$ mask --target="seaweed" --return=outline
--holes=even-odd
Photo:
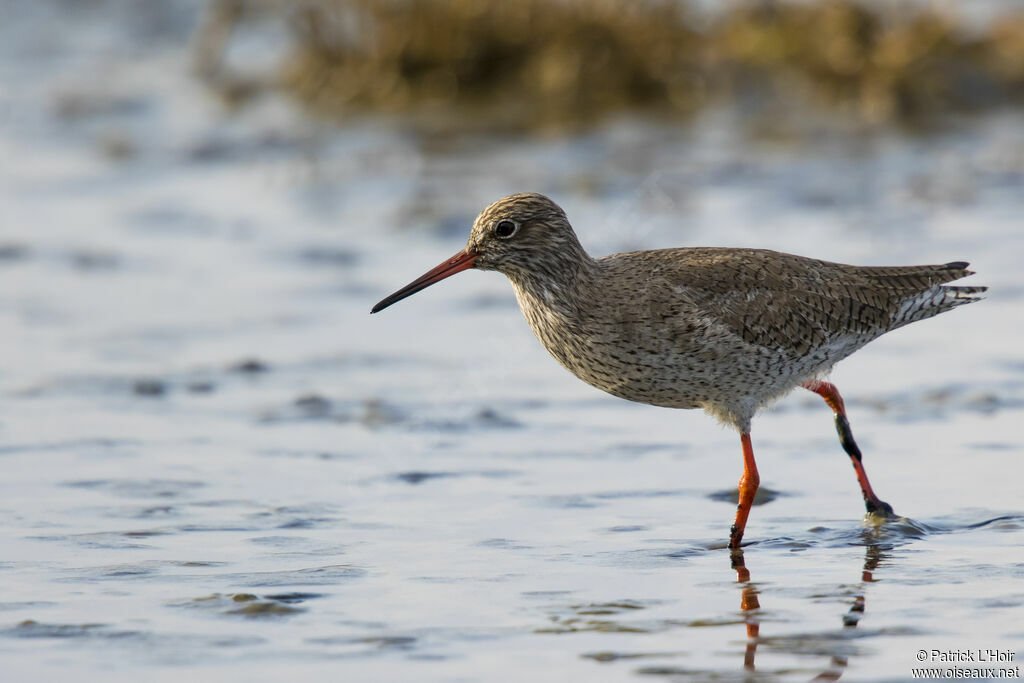
[[[293,45],[269,83],[290,93],[322,117],[398,114],[417,121],[459,128],[515,128],[576,127],[625,111],[683,118],[712,105],[732,104],[758,115],[818,107],[867,124],[925,125],[950,113],[975,112],[1019,104],[1024,97],[1024,11],[1008,9],[990,27],[973,28],[929,5],[874,6],[852,0],[739,2],[705,15],[686,2],[662,0],[518,0],[512,4],[477,0],[306,0],[294,3],[248,0],[220,0],[211,4],[196,43],[201,75],[231,100],[240,100],[257,89],[230,74],[222,61],[231,32],[257,14],[285,20]]]

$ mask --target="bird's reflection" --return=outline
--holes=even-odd
[[[741,585],[741,599],[740,606],[746,631],[746,643],[743,666],[746,671],[756,671],[755,662],[758,643],[760,642],[760,592],[752,581],[750,571],[747,567],[742,549],[731,551],[731,565],[737,576],[737,583]],[[843,628],[855,628],[864,614],[866,603],[865,594],[868,584],[875,582],[874,573],[883,555],[878,545],[869,543],[865,548],[865,556],[861,576],[861,589],[842,618]],[[813,678],[814,681],[834,681],[840,679],[848,664],[848,657],[844,654],[835,654],[832,658],[827,669]]]
[[[745,564],[745,560],[742,548],[731,551],[732,568],[737,572],[737,583],[743,584],[741,591],[741,610],[744,616],[747,638],[744,660],[744,668],[750,671],[755,670],[755,657],[760,628],[760,620],[757,612],[761,607],[758,598],[759,592],[751,582],[750,573]]]

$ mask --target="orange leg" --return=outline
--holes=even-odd
[[[730,533],[730,550],[739,550],[745,527],[754,498],[759,485],[759,478],[749,433],[741,433],[741,440],[744,463],[744,470],[738,484],[739,494],[739,500],[735,520]]]
[[[894,515],[892,507],[887,503],[878,498],[871,486],[862,463],[862,454],[854,439],[847,417],[843,400],[837,388],[832,383],[814,380],[803,383],[803,387],[820,395],[833,410],[835,414],[835,422],[841,445],[850,458],[852,463],[862,491],[868,513],[878,513],[888,517]]]

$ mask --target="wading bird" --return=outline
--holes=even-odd
[[[966,262],[900,267],[856,267],[761,249],[696,247],[639,251],[592,258],[582,247],[563,210],[543,194],[526,193],[508,196],[487,207],[476,219],[465,249],[372,307],[373,314],[441,280],[466,269],[497,270],[510,278],[523,314],[541,343],[564,367],[588,384],[624,399],[669,408],[700,408],[740,431],[744,469],[739,482],[739,503],[730,535],[730,548],[738,550],[759,481],[750,436],[751,420],[759,409],[799,386],[815,392],[833,409],[840,443],[852,461],[868,512],[891,517],[893,509],[876,495],[869,482],[838,388],[822,379],[833,365],[886,332],[980,299],[987,287],[943,285],[971,274]]]

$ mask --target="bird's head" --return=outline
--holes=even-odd
[[[522,193],[504,197],[484,209],[475,220],[466,249],[462,251],[375,305],[371,312],[375,313],[439,281],[466,269],[497,270],[513,278],[529,275],[559,277],[559,272],[586,257],[562,209],[546,196],[535,193]]]
[[[542,268],[549,257],[577,243],[575,236],[563,210],[548,197],[534,193],[522,193],[508,196],[497,201],[481,212],[474,223],[465,252],[475,254],[474,267],[484,270],[497,270],[507,275]]]

